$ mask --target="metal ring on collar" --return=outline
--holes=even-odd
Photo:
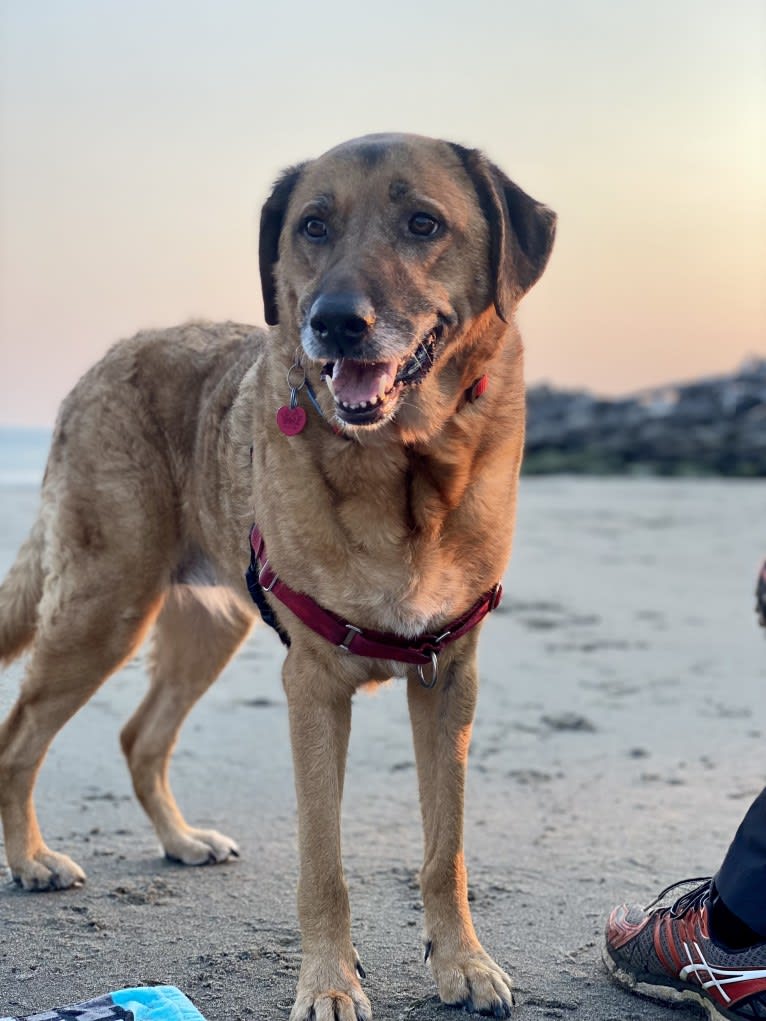
[[[417,671],[420,682],[423,687],[430,690],[436,685],[438,674],[438,661],[437,652],[430,652],[432,673],[430,681],[427,681],[424,670],[424,665],[417,665]]]
[[[298,363],[293,363],[288,370],[286,378],[288,386],[291,390],[300,391],[306,383],[306,372],[304,367]],[[299,381],[295,382],[293,380],[293,375],[294,371],[300,373]]]

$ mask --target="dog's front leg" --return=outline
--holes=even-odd
[[[496,1017],[509,1017],[513,1003],[510,979],[483,949],[475,933],[467,899],[467,877],[463,848],[463,808],[466,764],[477,693],[476,637],[474,632],[444,655],[435,687],[426,690],[413,670],[408,676],[408,698],[416,756],[424,830],[424,861],[420,877],[424,906],[426,951],[442,1001]]]
[[[298,904],[303,954],[296,999],[290,1017],[294,1021],[370,1021],[371,1008],[357,978],[357,956],[351,941],[348,893],[341,858],[340,810],[350,724],[352,687],[345,685],[308,650],[293,644],[285,662],[283,677],[288,703],[298,811],[300,868]]]

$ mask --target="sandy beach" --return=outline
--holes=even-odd
[[[755,623],[753,592],[757,569],[765,552],[766,481],[547,478],[523,480],[514,559],[505,579],[506,603],[484,626],[481,660],[482,685],[471,753],[466,818],[466,846],[475,923],[482,942],[515,979],[519,1021],[555,1018],[612,1021],[692,1017],[627,995],[609,984],[600,961],[601,931],[610,906],[624,899],[647,903],[667,882],[714,872],[744,811],[766,776],[766,638]],[[174,983],[193,999],[208,1021],[287,1021],[297,975],[295,810],[285,704],[280,682],[281,647],[273,634],[260,627],[188,721],[174,759],[173,784],[189,821],[227,832],[241,844],[241,860],[216,868],[188,869],[162,861],[152,830],[133,797],[116,736],[146,687],[141,657],[115,676],[62,732],[48,758],[37,789],[41,826],[52,847],[72,853],[89,875],[85,888],[48,895],[22,894],[6,877],[0,885],[0,1016],[24,1014],[140,983]],[[344,802],[344,853],[353,913],[353,934],[368,976],[364,985],[379,1021],[444,1021],[458,1014],[440,1004],[422,957],[417,873],[421,840],[414,765],[403,685],[395,680],[377,693],[356,698]],[[0,570],[5,573],[34,516],[38,494],[33,486],[0,488]],[[22,662],[5,673],[0,684],[0,715],[6,715],[22,675]]]

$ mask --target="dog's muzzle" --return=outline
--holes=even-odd
[[[337,417],[348,424],[369,425],[381,422],[393,413],[405,387],[422,383],[434,365],[435,353],[443,328],[439,324],[418,344],[414,351],[403,359],[394,358],[380,361],[368,361],[348,356],[324,363],[322,374],[334,398]]]

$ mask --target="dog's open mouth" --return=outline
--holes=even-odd
[[[405,387],[421,383],[434,365],[434,352],[442,331],[441,326],[436,326],[420,343],[413,353],[401,361],[394,359],[376,362],[370,362],[344,357],[324,365],[322,375],[334,398],[336,414],[343,422],[355,425],[369,425],[382,421],[391,414]]]

